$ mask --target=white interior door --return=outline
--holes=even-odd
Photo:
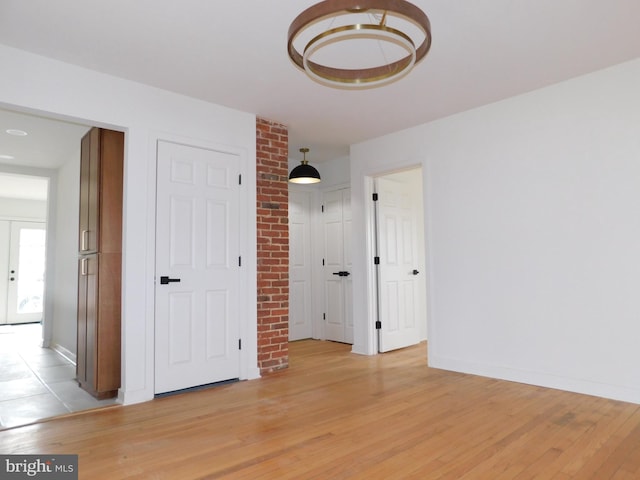
[[[289,193],[289,237],[290,241],[289,256],[289,339],[293,341],[312,337],[312,311],[311,307],[312,301],[311,297],[312,291],[311,284],[312,280],[311,255],[311,227],[310,223],[311,209],[311,193],[307,191],[291,191]]]
[[[239,377],[240,369],[239,302],[240,285],[239,280],[240,258],[239,247],[239,157],[229,153],[160,141],[158,145],[157,174],[155,358],[155,393],[178,390]]]
[[[324,314],[325,328],[324,335],[326,339],[346,343],[353,343],[352,287],[351,274],[351,226],[350,189],[345,189],[325,192],[323,202],[324,208],[323,212],[325,253],[324,260],[324,283],[325,305]]]
[[[14,324],[18,323],[41,322],[43,313],[46,237],[46,223],[37,222],[9,221],[9,258],[7,272],[6,323]]]
[[[381,325],[379,332],[379,351],[384,352],[420,343],[419,307],[420,303],[417,277],[419,273],[417,235],[415,212],[409,187],[403,182],[382,177],[376,180],[376,190],[378,194],[377,211],[378,241],[378,253],[380,260],[378,271],[379,279],[379,318]]]

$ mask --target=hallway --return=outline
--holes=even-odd
[[[40,347],[41,331],[41,324],[27,324],[23,325],[0,325],[0,430],[27,424],[46,418],[116,404],[115,399],[97,400],[80,388],[75,380],[75,365],[67,359],[50,349]]]

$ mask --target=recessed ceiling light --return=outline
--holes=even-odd
[[[6,132],[8,134],[16,136],[25,136],[29,134],[25,131],[17,129],[7,129]]]
[[[0,159],[5,160],[11,160],[15,158],[15,157],[10,155],[0,154]]]

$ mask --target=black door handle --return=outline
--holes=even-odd
[[[418,275],[419,273],[419,271],[415,269],[412,271],[413,276],[414,275]]]
[[[165,285],[171,283],[179,282],[182,280],[178,278],[170,278],[167,276],[161,276],[160,279],[160,284]]]
[[[337,275],[341,277],[345,277],[350,275],[350,272],[344,271],[340,271],[338,272],[333,272],[333,275]]]
[[[333,272],[333,276],[334,275],[342,276],[342,272]]]

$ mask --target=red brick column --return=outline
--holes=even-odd
[[[257,117],[256,126],[257,212],[257,289],[258,365],[262,374],[288,367],[289,256],[288,207],[288,130],[286,126]]]

